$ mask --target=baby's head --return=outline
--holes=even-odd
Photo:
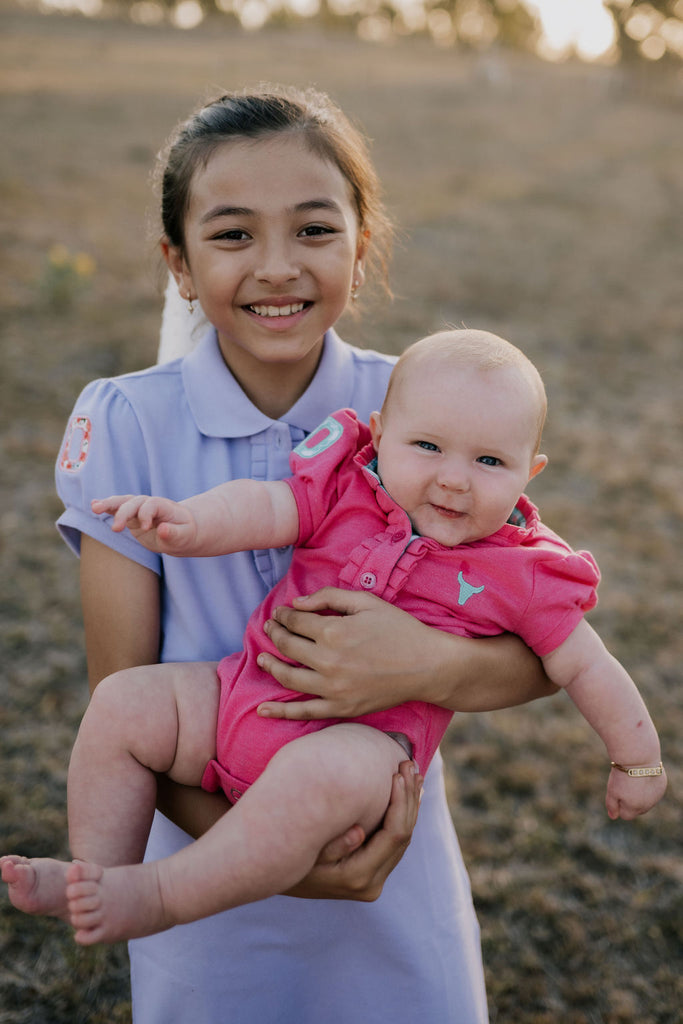
[[[421,340],[404,351],[393,372],[381,413],[373,413],[370,425],[378,457],[379,474],[386,489],[409,516],[416,532],[448,546],[471,542],[495,533],[508,519],[528,481],[542,471],[548,460],[539,449],[547,402],[539,372],[519,349],[489,332],[470,330],[447,330]]]

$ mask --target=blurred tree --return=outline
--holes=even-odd
[[[257,28],[269,20],[288,25],[303,18],[316,19],[324,24],[352,28],[368,39],[383,40],[394,34],[426,33],[441,45],[456,45],[483,50],[493,44],[525,49],[559,59],[576,52],[586,59],[579,46],[571,45],[553,55],[553,47],[544,46],[544,18],[580,23],[583,17],[590,23],[590,5],[584,5],[585,14],[576,11],[573,0],[190,0],[206,12],[235,16],[246,28]],[[658,61],[664,58],[683,59],[683,0],[602,0],[602,5],[612,18],[614,29],[613,57]],[[155,8],[174,19],[174,15],[188,0],[121,0],[134,17],[137,8]],[[599,14],[598,0],[593,0],[593,12]]]
[[[605,6],[612,14],[616,23],[619,35],[619,48],[623,59],[644,58],[657,61],[664,57],[683,59],[683,0],[617,0],[603,0]]]

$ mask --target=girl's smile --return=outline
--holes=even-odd
[[[321,354],[324,335],[344,311],[353,284],[362,283],[365,241],[361,234],[349,184],[337,166],[312,152],[299,135],[287,133],[253,140],[235,140],[221,144],[192,178],[189,207],[185,220],[185,252],[170,247],[166,255],[182,295],[197,296],[209,321],[215,326],[224,360],[254,403],[273,416],[272,396],[275,385],[282,398],[282,410],[288,408],[303,392],[313,376]]]

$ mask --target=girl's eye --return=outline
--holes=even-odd
[[[250,235],[242,229],[236,229],[229,229],[219,232],[214,236],[214,240],[223,241],[232,241],[241,242],[249,239]]]
[[[424,441],[417,441],[416,445],[423,450],[433,452],[438,452],[439,450],[438,446],[430,442]]]
[[[302,229],[299,233],[300,236],[308,238],[313,238],[336,233],[335,229],[327,226],[315,224],[313,225],[309,225]]]
[[[478,462],[487,466],[497,466],[502,465],[502,460],[496,457],[490,456],[480,456],[477,460]]]

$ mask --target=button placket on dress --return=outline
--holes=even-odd
[[[290,475],[289,459],[292,449],[304,436],[304,432],[294,427],[290,428],[286,423],[275,422],[263,432],[251,438],[251,478],[260,481],[281,479]],[[291,560],[290,547],[278,549],[265,549],[254,551],[253,556],[256,567],[267,588],[271,589],[284,574]]]

